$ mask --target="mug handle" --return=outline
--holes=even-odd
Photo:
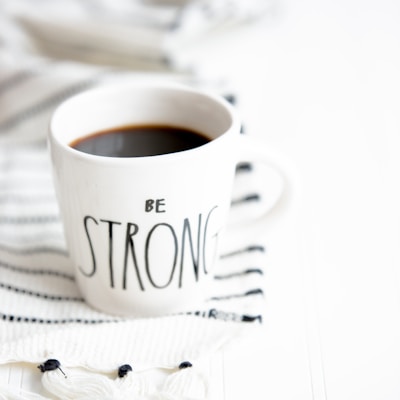
[[[273,226],[286,213],[293,202],[296,193],[295,184],[297,184],[296,169],[292,161],[282,154],[246,135],[239,135],[236,140],[238,165],[245,163],[251,166],[251,171],[237,172],[234,185],[234,192],[232,196],[232,205],[231,214],[228,226],[234,228],[238,225],[242,227],[251,225],[254,230],[254,225],[258,225],[262,228]],[[248,192],[240,191],[237,186],[247,187]],[[248,183],[249,178],[253,179],[252,185]]]

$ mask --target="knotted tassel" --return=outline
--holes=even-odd
[[[204,379],[196,370],[192,368],[192,363],[185,361],[179,365],[178,370],[167,377],[161,390],[158,395],[158,400],[202,400],[206,399],[207,391],[206,383]]]
[[[132,373],[132,368],[127,364],[120,367],[118,371],[118,377],[114,380],[100,374],[82,372],[70,371],[66,375],[61,369],[59,363],[51,362],[45,362],[53,368],[40,368],[44,373],[42,379],[42,384],[47,391],[58,398],[64,400],[86,400],[91,399],[114,400],[124,400],[127,398],[145,398],[150,390],[149,385],[139,377]]]
[[[62,375],[59,371],[55,370],[45,372],[42,378],[42,384],[47,391],[58,398],[68,400],[80,400],[93,398],[104,399],[114,399],[116,396],[116,390],[113,386],[111,380],[101,375],[81,373],[70,374],[66,377]]]
[[[119,379],[115,380],[114,382],[119,391],[119,395],[122,399],[126,399],[130,398],[135,399],[145,400],[148,398],[150,399],[155,390],[148,380],[143,378],[140,374],[134,374],[132,368],[128,363],[119,367],[118,371],[118,375]]]

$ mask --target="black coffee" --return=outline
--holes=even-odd
[[[114,157],[133,157],[150,156],[178,152],[198,147],[210,141],[210,139],[199,133],[188,129],[164,125],[137,125],[115,128],[95,133],[75,140],[69,145],[73,148],[86,153],[103,156]]]

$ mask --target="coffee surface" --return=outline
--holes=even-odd
[[[162,125],[135,125],[116,128],[94,133],[90,135],[80,138],[72,142],[70,146],[75,149],[86,153],[103,156],[114,157],[137,157],[158,155],[183,151],[195,148],[207,143],[211,139],[200,133],[184,128]]]

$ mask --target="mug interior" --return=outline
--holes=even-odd
[[[67,145],[79,138],[104,130],[132,125],[155,124],[175,126],[196,131],[203,134],[212,140],[219,137],[232,128],[235,118],[229,104],[222,98],[189,88],[178,86],[142,86],[131,86],[105,87],[91,90],[77,95],[69,99],[59,106],[53,115],[50,125],[50,131],[54,138],[62,144]]]

